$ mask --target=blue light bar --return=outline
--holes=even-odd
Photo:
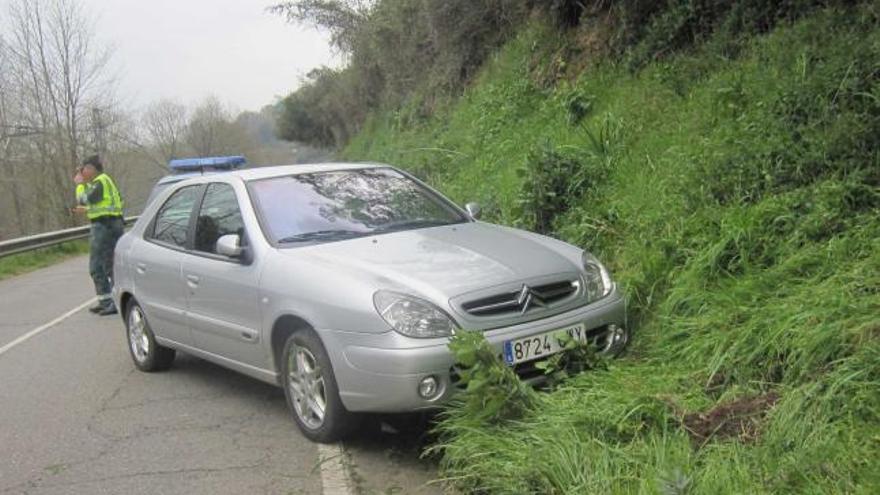
[[[203,170],[229,170],[243,167],[247,162],[244,156],[222,156],[218,157],[191,158],[170,160],[168,165],[171,170],[175,172],[181,172]]]

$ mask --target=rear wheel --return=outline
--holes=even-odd
[[[170,367],[175,356],[175,350],[157,344],[147,321],[145,313],[136,301],[132,300],[128,305],[126,313],[126,327],[130,353],[136,367],[142,371],[148,372],[164,370]]]
[[[309,331],[300,331],[290,336],[285,344],[282,355],[282,370],[284,389],[288,404],[299,427],[305,436],[314,441],[322,443],[330,443],[340,439],[353,430],[358,425],[358,416],[346,410],[340,399],[335,377],[327,354],[322,344],[316,335]]]

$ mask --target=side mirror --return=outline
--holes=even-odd
[[[242,257],[243,249],[240,244],[240,237],[236,234],[227,234],[229,235],[224,235],[219,238],[216,243],[216,251],[218,254],[232,258],[238,258]]]
[[[481,207],[478,203],[474,202],[470,202],[465,205],[465,208],[471,218],[475,220],[479,219],[481,215]]]

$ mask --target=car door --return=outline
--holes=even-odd
[[[195,185],[181,188],[168,198],[146,229],[143,237],[135,240],[129,255],[133,270],[135,296],[145,311],[152,329],[157,336],[187,345],[193,344],[186,316],[187,303],[182,274],[182,261],[191,235],[190,222],[203,186]]]
[[[237,196],[233,186],[227,183],[216,182],[208,185],[195,220],[195,231],[192,251],[184,257],[183,272],[187,289],[189,321],[196,347],[207,352],[263,369],[268,361],[264,347],[260,345],[260,317],[258,278],[258,263],[246,262],[218,254],[216,248],[217,240],[224,235],[239,235],[243,246],[248,242]]]

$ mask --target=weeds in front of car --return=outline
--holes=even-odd
[[[438,425],[442,475],[460,491],[482,493],[872,493],[880,490],[880,324],[880,84],[880,13],[868,3],[855,7],[825,9],[746,42],[739,40],[736,58],[718,51],[727,40],[711,40],[694,50],[647,64],[634,74],[620,64],[597,65],[576,80],[548,90],[530,82],[533,48],[548,34],[537,28],[506,46],[478,82],[449,112],[418,128],[390,132],[379,119],[348,150],[349,155],[406,165],[423,159],[399,150],[434,147],[457,151],[459,158],[431,162],[439,188],[461,202],[479,200],[492,221],[534,226],[592,250],[605,262],[628,295],[634,338],[624,358],[566,378],[508,422],[477,422],[453,409]],[[596,137],[605,120],[618,126],[607,146],[594,144],[583,132],[584,125]],[[572,189],[566,177],[597,177],[590,188]]]
[[[589,370],[607,368],[607,363],[603,357],[598,354],[592,343],[580,341],[566,332],[557,332],[553,335],[562,345],[561,352],[552,355],[548,358],[535,363],[535,367],[543,372],[548,385],[552,389],[570,377]]]
[[[472,419],[476,423],[497,423],[519,419],[536,404],[535,392],[518,378],[510,367],[505,365],[495,354],[493,349],[480,332],[462,331],[451,338],[448,346],[456,361],[456,372],[465,391],[454,399],[457,403],[454,409],[459,416]]]

